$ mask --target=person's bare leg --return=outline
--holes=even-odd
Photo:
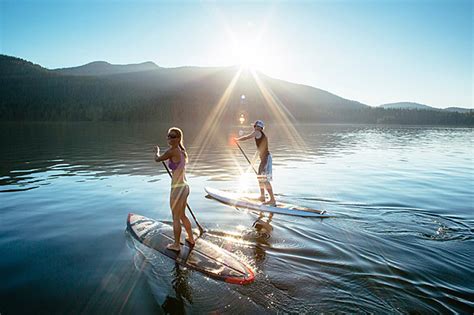
[[[180,205],[179,209],[181,214],[181,221],[183,224],[185,228],[187,234],[187,238],[186,239],[190,244],[194,245],[196,243],[195,242],[192,230],[192,226],[190,221],[186,215],[185,213],[186,209],[187,199],[189,195],[189,187],[187,187],[185,193],[184,191],[185,195],[180,201]]]
[[[265,200],[265,184],[263,183],[259,180],[260,194],[260,196],[258,200],[264,202]]]
[[[190,221],[184,213],[183,214],[182,218],[181,216],[181,221],[183,224],[187,233],[187,237],[186,239],[190,244],[194,245],[195,242],[192,230],[192,226]]]
[[[265,202],[265,204],[274,205],[276,204],[271,183],[267,181],[265,184],[267,190],[270,196],[270,200],[267,202]]]
[[[177,197],[172,195],[171,197],[170,195],[170,202],[172,210],[173,220],[173,225],[174,243],[167,245],[167,248],[174,251],[180,251],[180,244],[181,228],[179,206],[179,201]]]

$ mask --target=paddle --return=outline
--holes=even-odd
[[[236,144],[248,162],[252,168],[256,175],[258,175],[258,173],[255,169],[250,160],[239,144],[236,140],[235,142]]]
[[[205,231],[202,227],[198,222],[191,208],[187,202],[186,204],[187,208],[190,212],[192,216],[200,231],[200,235],[198,236],[201,236]],[[162,163],[170,177],[172,178],[172,175],[168,167],[164,161],[162,161]]]

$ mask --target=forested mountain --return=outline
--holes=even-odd
[[[426,105],[413,102],[399,102],[395,103],[382,104],[379,107],[387,109],[408,109],[427,110],[437,110],[436,108]]]
[[[6,78],[10,77],[19,76],[30,76],[35,75],[40,76],[48,73],[49,70],[31,62],[18,58],[8,56],[4,55],[0,55],[0,77],[2,78],[6,77]]]
[[[162,121],[173,122],[190,121],[203,122],[224,96],[229,98],[222,108],[221,123],[236,122],[240,113],[246,113],[250,119],[260,118],[273,121],[279,111],[299,122],[384,123],[427,124],[452,124],[473,125],[474,119],[472,113],[445,112],[373,108],[355,101],[348,100],[319,89],[274,79],[259,73],[257,81],[249,71],[243,71],[237,76],[239,69],[235,67],[196,67],[162,68],[150,62],[134,65],[113,65],[103,62],[95,62],[80,67],[50,70],[18,58],[0,55],[0,120],[5,121]],[[272,104],[268,106],[268,100],[273,100]]]
[[[473,110],[468,108],[452,107],[447,107],[449,108],[445,108],[444,111],[458,112],[462,113],[466,113],[471,111]]]
[[[417,103],[413,102],[399,102],[395,103],[382,104],[379,107],[387,109],[398,109],[419,110],[425,110],[440,111],[455,112],[466,113],[472,110],[467,108],[454,107],[450,107],[443,109],[441,109],[422,104]]]
[[[137,64],[119,65],[113,65],[104,61],[95,61],[97,62],[92,62],[85,65],[76,67],[68,68],[54,69],[53,71],[59,74],[65,75],[88,76],[113,75],[112,74],[128,73],[152,70],[157,70],[159,67],[152,62],[146,62]]]

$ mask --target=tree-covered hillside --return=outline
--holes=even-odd
[[[465,113],[424,110],[412,110],[373,108],[355,101],[348,100],[319,89],[277,80],[258,73],[258,80],[247,70],[236,76],[240,69],[234,67],[218,68],[185,67],[175,68],[162,68],[150,63],[118,67],[108,64],[90,64],[85,68],[77,67],[70,71],[66,69],[50,70],[18,58],[0,55],[0,120],[5,121],[170,121],[203,122],[224,97],[227,100],[222,108],[221,122],[236,122],[240,113],[245,113],[251,119],[260,118],[273,121],[281,113],[299,122],[362,123],[431,124],[473,125],[474,119],[472,112]],[[99,75],[86,75],[94,71],[101,71]]]

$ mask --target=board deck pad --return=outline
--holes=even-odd
[[[255,197],[247,194],[241,194],[234,192],[224,191],[208,187],[205,187],[205,191],[213,198],[223,203],[237,207],[245,208],[258,211],[297,216],[308,217],[317,217],[322,218],[329,217],[325,210],[319,210],[285,203],[277,202],[276,206],[265,205]]]
[[[254,273],[251,268],[236,256],[214,244],[200,238],[197,238],[194,246],[185,241],[186,234],[183,230],[181,241],[181,250],[178,252],[167,249],[166,246],[174,241],[173,230],[171,225],[136,214],[130,213],[127,220],[127,227],[134,238],[145,245],[157,251],[174,260],[179,264],[189,268],[203,273],[215,279],[236,284],[248,284],[254,281]]]

